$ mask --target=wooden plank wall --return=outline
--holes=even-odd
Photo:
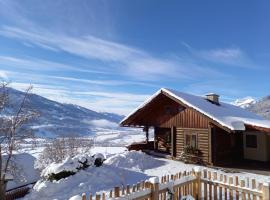
[[[176,128],[176,157],[178,157],[181,153],[183,151],[184,145],[184,130],[181,128]]]
[[[202,158],[204,162],[209,163],[210,161],[210,157],[209,150],[210,152],[209,137],[209,129],[200,129],[182,128],[178,128],[180,127],[176,128],[176,157],[179,157],[185,145],[185,134],[189,133],[193,133],[197,134],[197,142],[198,148],[202,153]]]
[[[169,128],[174,126],[174,127],[193,128],[197,128],[201,129],[202,128],[207,129],[209,124],[209,122],[208,118],[199,113],[195,110],[191,108],[187,108],[173,116],[166,121],[160,124],[160,127],[167,127]]]

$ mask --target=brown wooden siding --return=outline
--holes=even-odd
[[[190,128],[198,128],[202,129],[203,128],[207,129],[209,124],[209,120],[201,114],[199,113],[195,110],[191,108],[187,108],[180,112],[170,118],[166,121],[161,124],[160,123],[160,127],[168,127],[168,128],[173,126],[177,127]]]
[[[163,127],[169,128],[173,127],[196,128],[207,128],[210,121],[210,119],[194,109],[181,104],[175,101],[163,94],[159,94],[155,99],[132,116],[123,124],[128,125],[146,126]],[[167,111],[169,107],[169,112]]]
[[[183,128],[178,128],[180,127],[176,128],[176,158],[180,156],[181,152],[182,152],[185,145],[185,134],[191,133],[195,133],[197,136],[197,145],[198,149],[202,152],[202,158],[204,162],[208,163],[210,162],[209,155],[210,148],[209,147],[209,129],[199,129],[187,128],[189,129]]]
[[[184,145],[184,130],[181,128],[176,128],[176,157],[179,157],[182,151],[183,151]]]

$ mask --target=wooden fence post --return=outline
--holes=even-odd
[[[119,187],[115,187],[114,190],[114,197],[116,198],[120,196],[120,188]]]
[[[84,192],[82,195],[82,200],[86,200],[86,194]]]
[[[197,179],[196,182],[195,198],[196,199],[200,199],[198,200],[202,199],[202,195],[201,184],[201,175],[202,177],[201,167],[194,167],[194,170],[196,178]]]
[[[263,183],[263,200],[269,200],[270,198],[270,182],[267,182]]]
[[[149,181],[151,184],[151,200],[158,200],[159,198],[159,178],[157,177],[152,177],[154,178],[150,178]]]

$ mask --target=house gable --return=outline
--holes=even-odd
[[[124,119],[121,123],[122,126],[136,126],[134,127],[152,126],[168,128],[175,126],[175,127],[192,128],[200,128],[207,129],[209,128],[209,124],[213,124],[229,132],[232,131],[231,130],[221,125],[207,116],[191,107],[187,105],[178,99],[175,98],[165,91],[161,91],[157,94],[148,102],[142,106],[129,116]]]

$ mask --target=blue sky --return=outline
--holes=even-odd
[[[30,83],[34,85],[34,92],[58,101],[68,103],[75,103],[99,111],[106,111],[126,114],[136,107],[150,95],[160,88],[165,87],[200,95],[210,92],[217,92],[225,102],[248,96],[259,98],[270,94],[269,74],[270,54],[269,38],[270,32],[270,14],[269,10],[270,2],[261,1],[180,1],[138,0],[134,1],[118,0],[111,1],[93,0],[64,1],[60,0],[26,0],[22,1],[0,0],[0,76],[12,82],[12,86],[19,89],[27,87]]]

